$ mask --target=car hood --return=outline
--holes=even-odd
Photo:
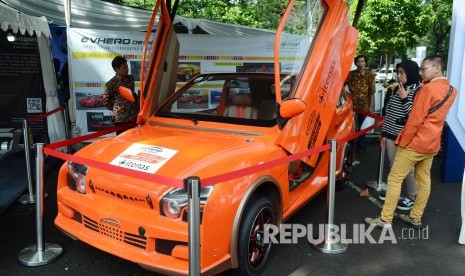
[[[130,130],[115,138],[106,138],[92,144],[81,150],[78,154],[94,160],[139,171],[144,171],[149,173],[181,179],[194,175],[204,178],[232,171],[242,167],[254,165],[250,159],[254,151],[265,151],[265,142],[255,139],[249,135],[239,135],[235,131],[227,132],[202,131],[146,126]],[[228,166],[220,166],[216,165],[230,159]],[[237,158],[240,156],[249,156],[246,158]],[[261,156],[259,152],[256,156]]]

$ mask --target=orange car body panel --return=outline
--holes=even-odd
[[[172,31],[171,23],[164,17],[159,21],[165,26],[155,33],[159,51],[152,51],[148,68],[141,70],[141,85],[139,125],[114,138],[104,138],[78,151],[75,155],[109,163],[134,144],[160,147],[177,151],[166,163],[157,170],[155,174],[180,179],[195,175],[202,179],[254,166],[322,145],[332,138],[337,140],[354,132],[352,101],[342,87],[349,70],[355,50],[357,33],[347,22],[347,6],[340,0],[325,0],[328,9],[305,70],[295,91],[295,97],[307,103],[303,113],[288,120],[282,129],[277,125],[270,127],[231,124],[218,122],[182,120],[151,115],[158,107],[162,98],[167,98],[174,89],[171,80],[159,80],[162,65],[177,55],[166,44],[175,41],[174,48],[179,47]],[[87,191],[84,195],[69,188],[69,165],[65,163],[59,173],[57,193],[58,213],[55,222],[60,229],[71,236],[102,250],[136,263],[147,269],[168,274],[188,274],[187,246],[188,242],[188,225],[182,216],[173,219],[160,215],[160,201],[173,187],[132,178],[92,168],[88,170],[85,180]],[[288,164],[284,164],[229,181],[216,184],[203,207],[203,214],[201,226],[201,273],[211,274],[237,266],[236,243],[240,219],[249,198],[258,189],[272,197],[277,209],[279,223],[284,221],[324,188],[328,182],[329,153],[325,152],[302,160],[315,168],[312,175],[302,184],[293,190],[289,190]],[[341,170],[342,153],[346,144],[338,144],[337,175]],[[169,65],[166,74],[176,78],[176,65]],[[155,10],[167,14],[163,1],[158,1]],[[223,109],[226,101],[223,97],[218,106],[219,113]],[[341,92],[345,102],[340,105]]]

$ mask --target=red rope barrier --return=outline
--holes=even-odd
[[[319,147],[310,149],[302,152],[277,159],[257,165],[250,167],[231,172],[226,173],[219,175],[202,179],[201,182],[201,187],[203,187],[235,179],[244,176],[249,175],[256,172],[264,170],[286,163],[317,153],[324,151],[329,150],[330,146],[328,143]]]
[[[384,124],[384,118],[381,116],[376,115],[372,113],[366,112],[362,110],[356,108],[355,112],[363,115],[369,117],[374,118],[377,122],[373,125],[369,127],[349,135],[339,140],[337,142],[344,143],[354,139],[366,134],[368,132]]]
[[[55,150],[56,148],[65,146],[91,139],[122,129],[133,127],[136,123],[129,123],[127,124],[86,135],[66,140],[47,145],[44,149],[44,153],[68,161],[72,161],[84,165],[139,179],[150,181],[156,183],[172,186],[178,188],[183,188],[184,180],[175,178],[142,172],[120,167],[105,163],[73,155],[63,153]],[[284,157],[273,160],[257,165],[245,168],[239,170],[201,179],[201,187],[209,186],[215,184],[231,180],[280,165],[318,153],[329,150],[330,144],[324,144],[324,145]],[[383,124],[385,120],[380,116],[359,110],[354,110],[358,113],[373,118],[379,122],[363,130],[356,132],[338,140],[339,143],[344,143],[356,138]]]
[[[64,153],[45,147],[44,149],[44,153],[61,159],[63,160],[72,161],[80,164],[115,173],[135,178],[150,181],[156,183],[173,186],[173,187],[182,188],[183,186],[183,180],[178,179],[159,175],[142,172],[120,167],[97,161],[77,156]]]
[[[119,126],[110,128],[97,132],[77,137],[58,142],[52,143],[46,146],[48,148],[54,149],[74,144],[91,139],[99,137],[103,135],[111,133],[116,131],[128,129],[133,127],[136,126],[136,122],[132,122]]]
[[[45,113],[40,114],[32,118],[28,119],[28,123],[31,124],[36,123],[36,122],[41,120],[55,113],[64,109],[65,107],[66,106],[62,105],[50,111]]]

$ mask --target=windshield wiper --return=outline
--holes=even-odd
[[[196,125],[198,124],[198,120],[194,118],[187,116],[176,113],[157,113],[165,117],[170,117],[182,119],[190,120]]]

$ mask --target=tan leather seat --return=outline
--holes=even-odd
[[[244,93],[237,93],[233,94],[231,104],[226,106],[224,111],[223,116],[228,117],[242,118],[249,119],[257,119],[257,115],[258,113],[257,108],[252,105],[252,99],[250,94]]]

